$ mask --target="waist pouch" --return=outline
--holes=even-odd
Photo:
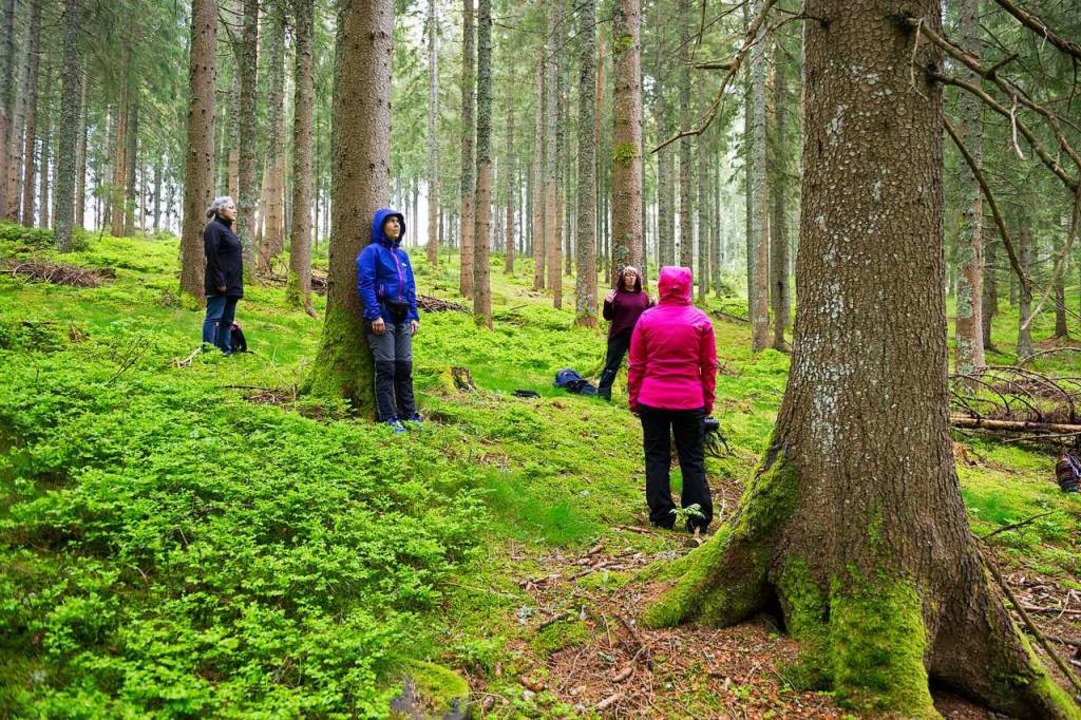
[[[392,320],[396,323],[401,323],[405,322],[409,313],[410,307],[408,303],[400,303],[387,300],[384,304]]]

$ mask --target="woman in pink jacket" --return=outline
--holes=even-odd
[[[646,469],[646,497],[652,524],[667,528],[673,527],[676,515],[669,482],[671,436],[675,438],[683,480],[681,507],[698,504],[703,517],[688,517],[687,531],[705,530],[712,519],[713,511],[710,491],[706,481],[704,459],[705,419],[713,410],[717,363],[714,331],[708,316],[692,305],[693,278],[691,269],[683,267],[663,267],[658,280],[659,304],[642,314],[632,334],[629,357],[628,386],[630,410],[641,418]]]

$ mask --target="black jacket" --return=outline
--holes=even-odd
[[[224,294],[231,297],[243,297],[243,250],[240,240],[232,230],[230,222],[216,216],[204,229],[204,246],[206,259],[205,280],[205,291],[208,296],[222,294],[219,288],[224,286],[226,290]]]

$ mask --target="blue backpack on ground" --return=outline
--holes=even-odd
[[[576,371],[570,368],[565,368],[556,373],[554,384],[558,387],[565,389],[569,392],[589,396],[595,396],[597,392],[596,388],[586,380]]]

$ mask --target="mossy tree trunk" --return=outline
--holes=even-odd
[[[532,252],[534,261],[533,290],[541,290],[545,288],[546,272],[545,226],[546,220],[545,206],[546,188],[544,180],[545,154],[545,68],[546,48],[543,44],[538,46],[535,69],[534,94],[535,103],[534,126],[534,153],[532,177]]]
[[[389,191],[391,66],[394,13],[392,0],[343,0],[339,7],[333,116],[332,216],[326,316],[318,353],[306,383],[306,390],[314,394],[348,399],[356,409],[374,410],[372,381],[373,365],[367,345],[360,298],[356,289],[356,257],[371,237],[371,223],[376,209],[387,202]]]
[[[928,42],[917,47],[903,16],[920,17],[927,28],[940,28],[939,5],[933,0],[807,0],[804,169],[797,279],[800,292],[790,376],[769,450],[738,511],[706,545],[686,559],[682,578],[646,612],[645,622],[655,627],[695,619],[715,625],[731,625],[778,601],[787,629],[804,645],[806,665],[846,703],[863,712],[937,718],[928,688],[932,679],[999,712],[1027,718],[1077,718],[1081,713],[1043,671],[1008,614],[970,531],[954,468],[948,422],[947,339],[944,293],[941,92],[918,72],[912,89],[908,59],[928,68],[941,61]]]

